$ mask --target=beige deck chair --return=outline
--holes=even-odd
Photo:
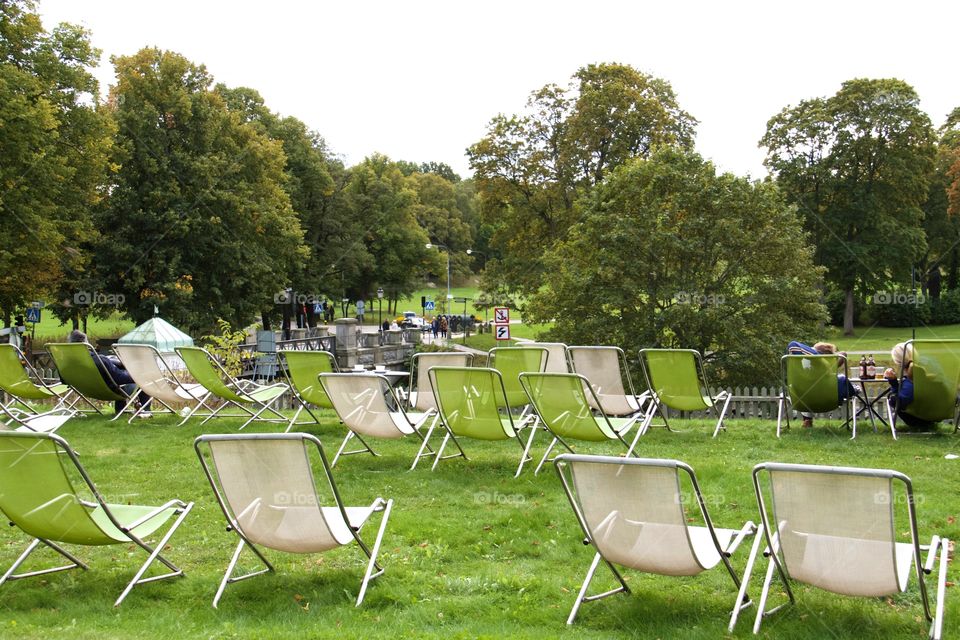
[[[178,413],[170,404],[197,403],[197,407],[204,406],[209,393],[202,385],[181,382],[156,348],[150,345],[128,344],[116,344],[113,349],[136,384],[152,398],[149,411],[153,410],[153,402],[158,402],[171,413]],[[128,420],[130,422],[146,409],[141,405]]]
[[[335,466],[340,457],[365,452],[378,456],[362,437],[366,436],[387,439],[398,439],[414,434],[421,440],[421,446],[410,469],[415,468],[420,458],[433,453],[426,438],[418,430],[435,412],[405,412],[388,380],[383,376],[372,373],[321,373],[318,379],[341,421],[349,430],[331,463],[331,467]],[[346,451],[347,444],[355,436],[364,448]]]
[[[733,631],[749,579],[763,539],[769,559],[753,631],[757,633],[764,617],[795,601],[791,581],[801,582],[835,593],[854,596],[877,597],[897,594],[906,590],[911,572],[917,575],[925,617],[931,624],[930,637],[939,640],[942,630],[949,541],[934,535],[929,545],[919,545],[914,496],[910,479],[898,471],[772,463],[761,463],[754,468],[753,477],[764,533],[755,540],[745,571],[745,577],[728,628]],[[770,610],[765,609],[774,571],[779,574],[789,601]],[[924,575],[932,572],[939,550],[940,557],[935,613],[932,617]],[[895,513],[905,511],[909,521],[910,543],[896,543],[898,533],[906,530],[904,524],[895,522]],[[902,483],[903,494],[894,491],[895,481]],[[928,550],[926,565],[921,560],[921,550]],[[763,471],[767,478],[766,487],[760,486]],[[765,497],[770,497],[769,511]]]
[[[570,373],[569,362],[567,352],[568,346],[564,343],[534,342],[520,342],[518,346],[526,346],[541,347],[547,349],[548,353],[548,359],[543,373]]]
[[[291,553],[318,553],[355,542],[369,559],[356,604],[361,605],[370,581],[383,574],[384,570],[376,560],[394,501],[378,497],[367,507],[347,507],[342,501],[319,440],[310,434],[286,433],[281,434],[203,435],[195,440],[194,447],[220,506],[231,529],[241,537],[212,603],[216,607],[227,585],[273,571],[273,567],[256,545]],[[240,555],[246,545],[265,565],[264,569],[234,577],[233,573]],[[360,536],[361,528],[375,512],[382,512],[381,524],[371,550]],[[311,462],[313,448],[318,452],[325,483],[316,484]]]
[[[635,392],[623,350],[614,346],[568,346],[567,350],[571,371],[584,376],[589,379],[600,405],[594,407],[608,415],[621,417],[634,415],[642,412],[643,406],[649,395],[648,391],[638,396]]]
[[[563,454],[556,458],[555,465],[565,491],[585,536],[584,542],[592,545],[596,552],[566,624],[574,622],[581,604],[630,590],[614,564],[654,574],[670,576],[693,576],[723,563],[736,588],[741,586],[740,579],[728,560],[745,537],[756,533],[756,525],[748,521],[738,530],[717,528],[713,526],[693,470],[681,461]],[[590,596],[586,595],[596,569],[602,559],[619,583],[618,588]],[[684,505],[687,501],[681,487],[681,476],[687,476],[704,526],[691,525]]]

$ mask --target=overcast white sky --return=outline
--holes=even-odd
[[[338,2],[161,0],[39,0],[39,9],[48,30],[61,20],[86,26],[104,57],[98,75],[104,88],[114,80],[109,56],[130,54],[147,45],[176,51],[207,67],[218,82],[257,89],[272,110],[297,117],[320,133],[349,166],[378,151],[396,160],[445,162],[466,177],[470,173],[463,149],[480,139],[493,115],[521,111],[530,92],[549,82],[565,85],[577,68],[595,62],[622,62],[671,82],[682,107],[698,119],[697,149],[724,171],[763,177],[763,152],[756,147],[768,119],[782,108],[807,98],[833,95],[845,79],[895,77],[911,83],[936,127],[960,101],[955,30],[960,21],[960,4],[954,0],[913,2],[818,0],[791,3],[774,0],[744,2],[569,0],[412,0],[408,1],[350,0]]]

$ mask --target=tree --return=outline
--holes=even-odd
[[[407,184],[416,193],[417,197],[412,209],[414,216],[431,241],[447,246],[451,253],[451,268],[454,274],[463,275],[469,272],[470,257],[465,252],[473,244],[474,232],[461,206],[465,203],[458,196],[458,183],[452,182],[435,173],[422,173],[416,172],[407,177]]]
[[[354,213],[364,230],[364,248],[370,259],[363,266],[353,292],[358,297],[370,296],[379,286],[383,288],[390,303],[409,295],[415,290],[416,276],[421,266],[426,263],[428,236],[416,221],[413,208],[417,203],[417,194],[409,186],[399,168],[385,156],[373,155],[351,169],[347,193]]]
[[[694,348],[704,354],[714,379],[725,384],[754,384],[776,380],[778,359],[789,339],[812,334],[826,317],[817,290],[822,270],[812,264],[812,254],[794,208],[787,205],[774,184],[753,182],[727,174],[717,175],[713,166],[693,152],[664,147],[648,160],[634,159],[618,167],[584,199],[582,220],[572,227],[567,238],[545,254],[544,287],[530,299],[525,317],[537,322],[554,322],[546,338],[576,344],[619,344],[633,357],[644,347]]]
[[[95,104],[99,86],[89,70],[96,63],[100,53],[90,45],[88,32],[64,23],[48,34],[43,28],[32,2],[0,1],[0,181],[0,315],[8,327],[11,315],[32,299],[42,299],[60,290],[64,297],[72,298],[75,286],[85,279],[90,256],[86,246],[96,236],[90,213],[101,199],[111,137],[111,122]]]
[[[333,222],[343,226],[346,222],[341,214],[336,221],[327,220],[331,212],[326,202],[334,194],[336,187],[331,172],[331,164],[325,140],[317,133],[309,130],[304,123],[293,117],[281,117],[268,109],[259,93],[252,89],[243,87],[233,89],[219,83],[215,90],[225,100],[227,107],[266,136],[281,143],[286,161],[284,169],[286,176],[283,185],[304,234],[304,239],[308,253],[304,259],[293,263],[293,270],[287,276],[287,285],[297,293],[299,300],[319,299],[328,285],[328,269],[317,269],[318,265],[326,265],[334,262],[338,254],[337,245],[328,242],[330,236],[323,231]]]
[[[797,106],[786,108],[770,120],[761,143],[767,150],[766,164],[791,201],[797,205],[816,247],[816,263],[827,267],[826,278],[845,295],[844,332],[849,336],[853,331],[855,291],[871,292],[905,280],[926,251],[921,208],[928,195],[928,184],[934,153],[932,128],[928,117],[919,108],[916,92],[903,81],[858,79],[845,82],[835,96],[804,101]]]
[[[550,245],[564,238],[568,229],[578,220],[577,199],[601,182],[611,169],[634,157],[647,157],[656,147],[666,145],[691,146],[696,121],[679,107],[668,83],[621,64],[598,64],[579,69],[566,89],[550,84],[530,94],[525,115],[498,115],[490,122],[486,136],[467,150],[480,198],[483,221],[491,226],[490,244],[497,257],[488,261],[489,281],[511,282],[518,291],[535,292],[544,273],[538,257],[526,249],[532,246]]]
[[[169,318],[195,330],[209,330],[220,317],[235,326],[245,326],[263,311],[273,306],[275,294],[283,289],[295,263],[304,259],[302,232],[284,188],[286,158],[279,142],[273,141],[226,107],[223,97],[211,89],[212,79],[203,66],[194,65],[178,54],[147,48],[132,56],[114,58],[118,83],[111,89],[110,104],[118,126],[112,162],[118,166],[109,201],[98,221],[106,239],[98,248],[98,262],[109,288],[125,295],[124,309],[138,323],[151,316],[156,303]]]

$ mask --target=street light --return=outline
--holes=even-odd
[[[448,247],[442,244],[432,243],[426,243],[425,247],[428,249],[436,248],[439,249],[445,249],[447,253],[446,257],[447,261],[447,299],[448,301],[452,299],[452,296],[450,292],[450,252]]]
[[[379,329],[382,334],[382,327],[383,329],[382,320],[382,300],[384,295],[384,291],[382,288],[378,288],[377,292],[378,302],[378,319]]]
[[[466,252],[469,255],[478,255],[483,256],[484,260],[483,263],[484,268],[485,266],[485,261],[487,256],[485,253],[475,250],[471,249],[467,249]]]

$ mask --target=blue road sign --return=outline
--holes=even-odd
[[[25,320],[28,323],[39,323],[41,320],[41,310],[38,308],[31,307],[26,309]]]
[[[428,311],[432,311],[435,310],[435,305],[434,301],[430,300],[431,301],[426,301],[424,308]]]

